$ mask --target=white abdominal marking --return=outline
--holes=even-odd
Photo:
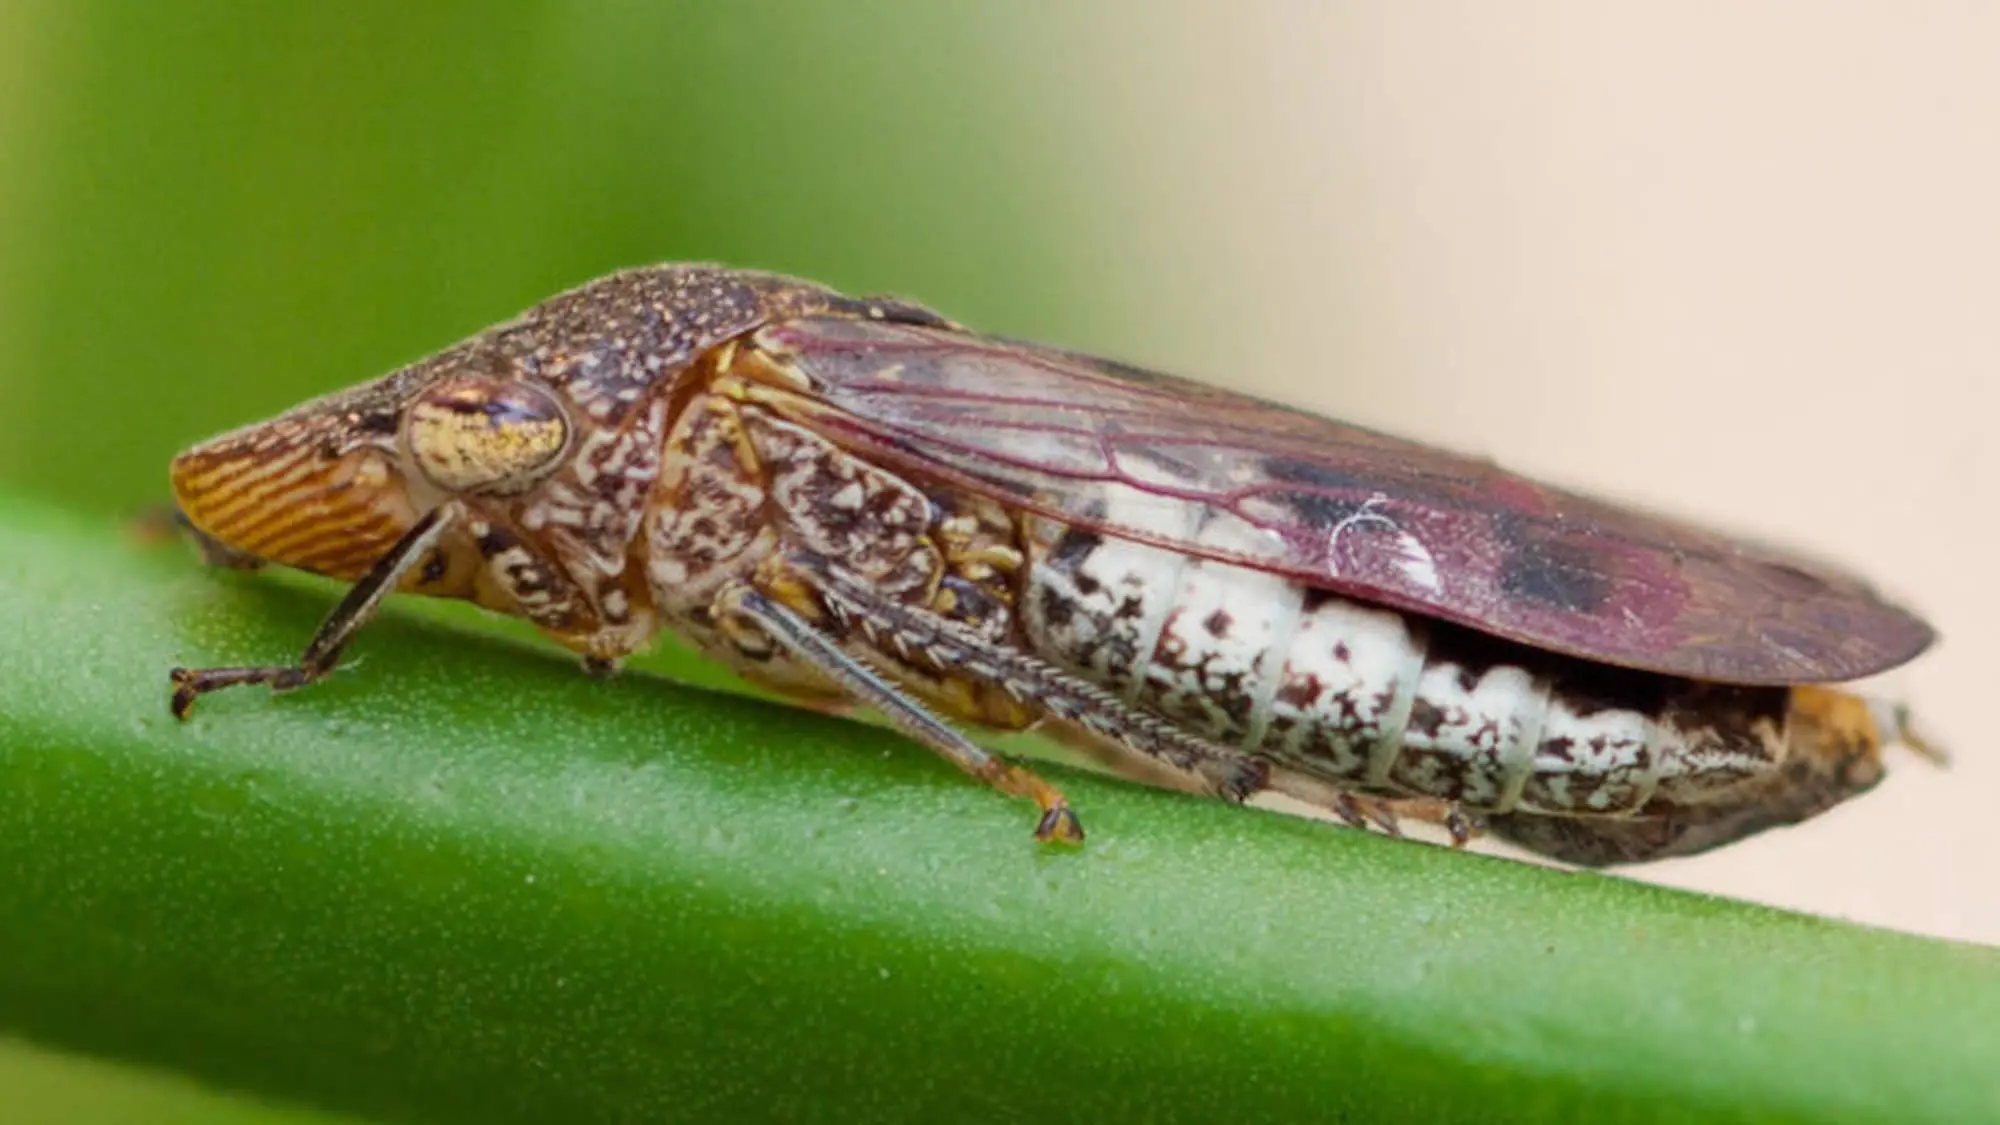
[[[1339,521],[1330,531],[1327,547],[1328,569],[1333,577],[1339,578],[1339,545],[1342,534],[1356,528],[1385,529],[1392,538],[1390,545],[1385,548],[1391,564],[1422,590],[1434,594],[1441,593],[1440,577],[1434,556],[1415,536],[1403,530],[1394,519],[1375,510],[1375,506],[1388,500],[1387,494],[1375,493],[1359,509]]]

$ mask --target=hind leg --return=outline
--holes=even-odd
[[[1462,847],[1484,829],[1479,819],[1455,803],[1433,798],[1391,797],[1367,794],[1284,769],[1273,769],[1267,781],[1268,789],[1337,818],[1350,827],[1401,837],[1403,821],[1415,821],[1439,826],[1449,834],[1454,847]],[[1199,775],[1175,768],[1074,723],[1050,722],[1043,732],[1109,774],[1142,784],[1201,795],[1212,795],[1212,785]]]
[[[1412,821],[1442,828],[1448,834],[1452,848],[1462,848],[1485,830],[1484,818],[1457,802],[1434,797],[1414,796],[1394,796],[1366,793],[1291,770],[1276,770],[1272,776],[1271,789],[1334,816],[1353,827],[1373,828],[1392,836],[1403,836],[1402,823]]]

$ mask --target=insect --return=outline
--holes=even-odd
[[[284,565],[354,583],[294,664],[172,670],[172,711],[183,718],[199,695],[243,683],[290,691],[329,675],[346,644],[393,591],[462,599],[528,620],[604,674],[667,628],[756,682],[826,709],[863,704],[994,789],[1036,802],[1042,840],[1080,841],[1080,821],[1055,786],[962,733],[1048,724],[1120,771],[1243,801],[1268,789],[1306,798],[1357,826],[1424,816],[1462,842],[1483,829],[1559,860],[1597,865],[1696,852],[1817,814],[1878,782],[1886,743],[1915,742],[1902,709],[1826,686],[1903,664],[1932,643],[1932,629],[1850,576],[1759,546],[1530,481],[1480,461],[1199,384],[1071,352],[977,335],[913,303],[848,297],[804,281],[705,266],[668,265],[621,272],[565,293],[425,360],[184,451],[170,467],[178,509],[214,562]]]

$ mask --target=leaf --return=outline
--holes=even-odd
[[[281,659],[297,651],[332,597],[324,584],[204,571],[190,557],[19,499],[0,499],[0,685],[0,864],[0,1024],[43,1042],[164,1067],[271,1096],[384,1118],[437,1122],[591,1120],[1488,1120],[1967,1121],[2000,1117],[2000,951],[1887,933],[1593,875],[1552,872],[1056,771],[1093,832],[1081,852],[1048,852],[1030,841],[1031,809],[993,796],[880,730],[634,675],[600,684],[539,646],[402,611],[368,629],[332,682],[276,699],[250,689],[206,698],[185,725],[165,713],[169,665]]]

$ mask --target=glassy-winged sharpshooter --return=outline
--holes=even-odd
[[[1885,743],[1911,740],[1901,710],[1825,686],[1908,662],[1933,641],[1929,627],[1853,578],[1779,552],[1530,481],[1475,460],[1221,390],[1069,352],[980,336],[912,303],[846,297],[810,283],[713,267],[668,265],[607,276],[382,378],[198,445],[172,462],[178,508],[216,562],[285,565],[355,583],[294,665],[173,670],[173,712],[184,716],[199,694],[242,683],[292,690],[329,674],[346,643],[392,591],[465,599],[528,620],[604,672],[667,628],[760,683],[822,706],[865,704],[993,788],[1036,801],[1042,839],[1080,840],[1079,821],[1053,785],[969,741],[956,723],[1011,731],[1046,721],[1134,777],[1163,775],[1238,802],[1269,788],[1308,798],[1357,825],[1418,813],[1443,822],[1460,843],[1481,826],[1553,858],[1595,865],[1696,852],[1814,815],[1877,783]]]

